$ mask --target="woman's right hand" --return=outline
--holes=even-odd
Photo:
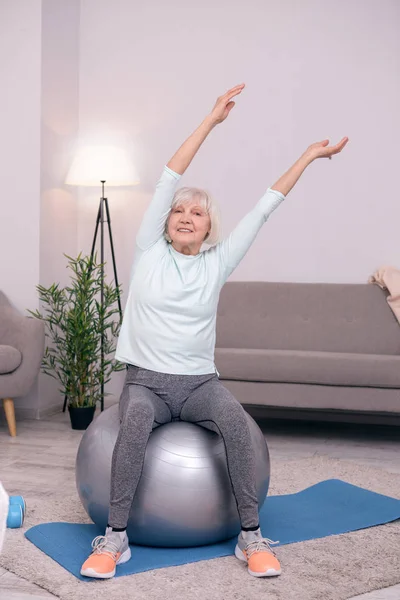
[[[241,93],[245,85],[241,84],[229,90],[222,96],[218,98],[214,107],[209,115],[203,120],[201,124],[189,137],[181,146],[167,164],[170,169],[181,175],[186,171],[201,145],[215,125],[224,121],[235,104],[232,98]]]
[[[240,84],[227,91],[226,93],[218,98],[215,105],[209,116],[213,126],[224,121],[227,117],[232,108],[234,107],[235,103],[232,99],[236,96],[241,93],[245,86],[245,84]]]

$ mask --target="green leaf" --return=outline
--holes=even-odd
[[[97,263],[97,254],[92,258],[79,253],[76,259],[64,254],[68,261],[67,268],[71,270],[70,284],[61,289],[59,283],[54,283],[47,288],[41,285],[35,286],[38,292],[42,310],[28,311],[34,318],[44,321],[46,345],[41,368],[44,373],[60,381],[60,392],[67,397],[70,406],[93,406],[100,398],[102,382],[107,383],[112,372],[124,369],[125,365],[118,363],[112,358],[115,353],[116,343],[120,328],[120,317],[115,323],[115,316],[119,311],[116,303],[122,292],[122,288],[106,282],[103,270],[106,264]],[[103,277],[104,291],[104,302],[102,307],[99,299]],[[101,344],[102,338],[104,354],[103,362]]]

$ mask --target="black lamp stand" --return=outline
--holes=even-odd
[[[118,285],[118,280],[116,267],[114,247],[111,226],[111,221],[108,203],[108,199],[104,197],[104,188],[105,180],[101,180],[102,188],[102,196],[100,200],[95,229],[91,252],[91,258],[93,261],[97,237],[100,224],[100,260],[101,266],[100,270],[101,276],[101,298],[100,303],[102,308],[104,303],[104,223],[106,222],[108,226],[109,237],[112,257],[113,269],[115,283],[118,291],[118,305],[121,323],[122,321],[122,311],[121,302]],[[101,400],[100,398],[101,411],[104,411],[104,382],[101,385]],[[104,338],[102,335],[101,344],[101,364],[103,369],[104,359]],[[63,412],[65,412],[67,403],[67,397],[65,396],[64,401]],[[105,213],[107,218],[105,219]]]

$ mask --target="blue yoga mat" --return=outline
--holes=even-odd
[[[278,540],[283,545],[357,530],[390,522],[400,518],[400,500],[372,492],[336,479],[331,479],[317,484],[295,494],[267,497],[260,513],[260,524],[263,535],[273,540]],[[80,569],[90,552],[92,539],[98,535],[103,535],[104,531],[95,525],[62,523],[55,522],[34,526],[24,534],[31,542],[79,579],[86,581],[93,581],[80,575]],[[154,548],[132,545],[132,560],[118,567],[116,577],[159,568],[173,566],[230,555],[234,553],[236,537],[224,542],[207,546],[180,549],[172,548]]]

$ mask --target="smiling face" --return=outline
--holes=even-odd
[[[168,222],[168,234],[175,249],[186,254],[197,254],[211,228],[211,220],[209,214],[195,200],[183,203],[172,208]]]

